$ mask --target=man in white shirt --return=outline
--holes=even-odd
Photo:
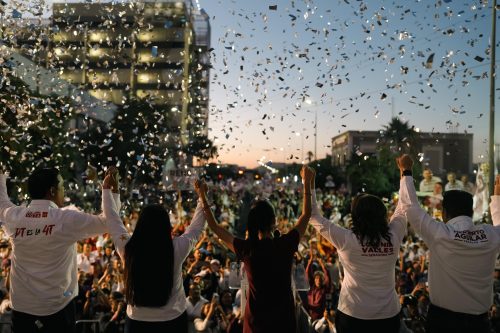
[[[455,190],[445,192],[443,202],[443,223],[434,220],[419,206],[411,174],[413,162],[407,154],[397,160],[401,173],[400,200],[409,222],[417,233],[421,236],[430,249],[429,280],[429,286],[431,303],[429,307],[427,326],[427,333],[446,332],[470,332],[485,333],[489,331],[488,311],[493,301],[493,275],[495,263],[500,245],[500,209],[499,205],[500,185],[493,199],[492,210],[494,226],[490,225],[474,225],[472,221],[472,197],[468,192]]]
[[[456,190],[463,190],[463,186],[462,182],[456,179],[456,175],[454,172],[450,172],[447,174],[447,178],[448,182],[445,186],[445,191]]]
[[[94,236],[107,231],[104,217],[92,215],[77,211],[60,209],[64,203],[64,191],[63,180],[58,170],[53,168],[35,170],[28,179],[28,191],[32,201],[28,206],[16,206],[9,199],[6,186],[6,176],[0,172],[0,220],[4,222],[3,227],[13,245],[11,276],[11,299],[13,311],[13,328],[16,333],[35,332],[42,327],[42,332],[75,332],[75,308],[74,299],[78,293],[76,249],[75,242],[80,239]],[[114,200],[110,193],[102,199]]]
[[[83,252],[78,254],[77,257],[77,266],[79,271],[82,271],[87,274],[94,274],[94,269],[93,265],[96,263],[97,255],[95,252],[92,252],[92,248],[91,244],[87,243],[83,244]]]
[[[423,171],[423,179],[420,183],[419,188],[420,192],[433,192],[434,190],[434,186],[437,182],[441,182],[441,178],[435,176],[434,177],[432,172],[429,168],[425,168]]]

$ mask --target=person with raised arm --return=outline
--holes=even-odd
[[[337,333],[374,331],[375,332],[398,333],[400,325],[399,313],[400,309],[399,299],[395,289],[395,265],[398,258],[399,249],[407,230],[407,222],[399,203],[389,223],[387,215],[387,210],[381,199],[373,195],[363,193],[356,196],[352,201],[351,208],[353,227],[350,231],[332,222],[322,216],[317,204],[313,178],[311,188],[313,188],[311,225],[337,249],[339,259],[344,269],[344,274],[335,323]]]
[[[304,165],[301,170],[301,175],[303,182],[303,204],[302,213],[293,229],[289,232],[279,237],[273,237],[273,230],[276,226],[276,216],[273,206],[266,200],[259,200],[254,203],[249,211],[247,227],[248,239],[238,239],[217,223],[207,199],[207,185],[202,181],[196,182],[195,187],[203,203],[203,209],[209,226],[231,251],[235,252],[239,260],[244,262],[249,284],[249,288],[244,316],[243,333],[282,332],[293,333],[297,332],[294,301],[291,284],[291,273],[293,257],[298,248],[300,238],[304,235],[311,213],[311,180],[314,176],[314,170]]]
[[[87,214],[76,210],[62,209],[64,205],[64,182],[58,168],[38,168],[28,178],[27,187],[31,202],[26,206],[15,206],[8,197],[6,183],[7,176],[0,172],[0,220],[3,228],[12,243],[12,263],[10,277],[11,284],[10,291],[13,311],[12,316],[13,329],[16,333],[33,332],[75,332],[75,298],[78,293],[76,242],[84,238],[92,237],[108,232],[104,216]],[[112,195],[108,188],[102,190],[102,200],[112,204]]]
[[[205,226],[205,220],[202,207],[202,201],[199,200],[191,223],[180,237],[172,237],[172,228],[167,210],[162,205],[152,205],[144,207],[141,212],[132,236],[129,235],[119,215],[120,204],[118,196],[113,203],[106,201],[103,210],[108,223],[109,231],[124,265],[125,292],[127,303],[127,314],[125,332],[131,333],[142,332],[154,333],[167,332],[186,333],[188,328],[187,313],[187,303],[182,281],[182,265],[186,258],[193,249]],[[115,168],[104,180],[103,188],[117,191],[119,178]]]
[[[471,332],[484,333],[489,332],[488,312],[493,301],[493,275],[496,260],[500,246],[500,179],[497,175],[495,186],[495,194],[492,198],[491,209],[494,225],[482,224],[474,225],[472,220],[473,210],[473,199],[470,193],[459,190],[446,191],[443,196],[443,222],[436,221],[421,208],[417,199],[412,175],[413,161],[408,155],[403,155],[396,160],[401,174],[400,201],[410,224],[426,243],[431,252],[429,268],[428,281],[431,302],[428,313],[426,327],[426,333],[451,332]]]

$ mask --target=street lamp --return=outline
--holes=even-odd
[[[494,150],[495,110],[495,66],[496,36],[496,0],[493,0],[492,9],[492,32],[490,44],[491,46],[491,54],[490,77],[490,108],[489,131],[489,194],[492,195],[494,187],[494,180],[496,168],[495,169]]]

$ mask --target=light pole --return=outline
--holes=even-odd
[[[314,141],[314,157],[316,161],[318,161],[317,150],[317,125],[318,127],[317,119],[317,109],[315,109],[315,123],[314,128],[315,126]]]
[[[492,9],[492,32],[490,44],[491,46],[491,54],[490,77],[490,103],[489,136],[489,195],[493,195],[494,183],[495,171],[494,148],[495,114],[495,67],[496,35],[496,0],[493,0]]]

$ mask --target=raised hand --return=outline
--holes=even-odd
[[[405,170],[409,170],[411,171],[413,167],[413,161],[409,155],[405,154],[398,158],[396,158],[396,162],[399,169],[401,173]]]
[[[314,179],[315,173],[314,169],[310,167],[304,165],[301,170],[300,173],[302,180],[303,178],[303,183],[306,185],[310,185],[312,179]]]
[[[194,183],[194,187],[196,192],[200,198],[206,198],[206,195],[208,188],[207,184],[204,181],[200,179],[196,179]]]

